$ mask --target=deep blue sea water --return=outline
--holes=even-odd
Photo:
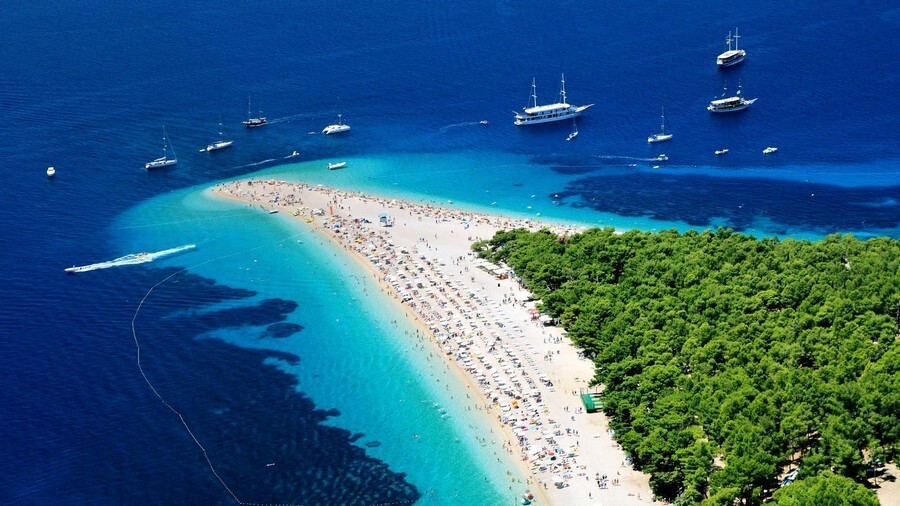
[[[155,290],[136,321],[148,374],[170,403],[182,409],[229,486],[243,501],[318,504],[409,502],[501,503],[506,497],[505,468],[491,467],[491,454],[466,440],[478,417],[438,417],[432,403],[455,407],[431,377],[434,365],[411,349],[410,328],[391,323],[402,316],[360,280],[362,273],[286,221],[204,200],[201,187],[258,170],[339,187],[552,220],[652,229],[730,226],[753,234],[815,239],[834,232],[900,237],[900,103],[895,62],[900,9],[885,2],[744,2],[724,16],[721,4],[505,1],[452,3],[327,1],[189,4],[167,1],[133,5],[92,1],[7,4],[0,24],[3,185],[0,314],[0,502],[18,504],[118,504],[233,503],[180,423],[153,395],[137,370],[130,324],[138,303],[150,287],[180,269],[189,268]],[[552,99],[564,71],[571,103],[597,103],[580,121],[578,139],[566,143],[571,124],[516,129],[510,112],[526,105],[533,76],[541,103]],[[197,250],[161,262],[67,276],[64,267],[197,242]],[[759,100],[747,112],[711,117],[704,107],[726,83]],[[748,58],[742,65],[722,72],[713,65],[728,31],[739,25]],[[142,164],[158,155],[164,124],[180,159],[177,166],[147,174]],[[250,94],[270,119],[270,126],[249,132],[240,126]],[[212,139],[220,114],[236,144],[226,151],[198,153]],[[665,106],[674,141],[649,147],[645,137],[657,130],[659,106]],[[354,130],[344,137],[309,135],[335,120],[339,109]],[[346,171],[324,171],[327,160],[349,160]],[[43,172],[49,164],[59,171],[52,181]],[[765,146],[779,146],[777,155],[763,156]],[[665,151],[668,163],[651,161]]]

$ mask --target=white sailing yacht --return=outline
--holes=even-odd
[[[521,113],[515,113],[515,119],[514,124],[518,126],[559,121],[577,117],[584,111],[595,104],[591,104],[579,106],[568,104],[566,95],[564,73],[561,79],[560,98],[560,102],[538,106],[537,101],[535,79],[532,80],[531,106],[524,108]]]
[[[654,143],[672,140],[673,134],[665,132],[665,123],[664,106],[661,113],[661,132],[653,135],[649,136],[647,140],[648,143]]]
[[[572,141],[574,138],[578,136],[577,122],[574,117],[573,120],[573,130],[568,136],[565,141]]]
[[[217,150],[229,147],[233,144],[233,140],[229,139],[226,140],[225,132],[223,124],[220,119],[218,126],[219,139],[208,145],[205,150],[208,152]]]
[[[164,141],[163,148],[163,156],[155,159],[153,161],[145,163],[145,169],[147,170],[169,166],[177,164],[177,158],[175,152],[168,139],[165,125],[163,128],[164,133],[163,140]],[[173,156],[169,159],[168,155],[170,148]]]

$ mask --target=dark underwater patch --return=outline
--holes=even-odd
[[[784,234],[789,230],[808,230],[812,232],[862,232],[885,228],[894,228],[900,225],[900,214],[892,205],[872,206],[872,202],[890,202],[900,194],[900,187],[864,187],[848,188],[818,183],[776,180],[760,178],[719,178],[706,175],[636,172],[627,174],[607,174],[584,177],[570,182],[563,191],[557,193],[563,204],[626,216],[644,216],[659,220],[681,221],[698,228],[723,225],[736,229],[761,228],[772,234]]]
[[[262,338],[274,338],[281,339],[289,337],[303,330],[304,327],[298,324],[292,323],[277,323],[268,326]]]

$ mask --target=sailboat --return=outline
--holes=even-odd
[[[177,164],[177,158],[175,152],[168,139],[165,125],[163,128],[164,133],[163,142],[164,140],[163,149],[163,156],[145,164],[145,169],[147,170],[169,166]],[[172,156],[170,159],[168,155],[170,148],[172,152]]]
[[[224,128],[223,124],[220,119],[218,126],[219,139],[210,144],[204,150],[208,152],[230,147],[234,141],[230,139],[226,140]]]
[[[253,128],[263,126],[267,123],[267,118],[263,116],[261,110],[258,110],[257,117],[252,117],[250,96],[248,96],[248,119],[242,122],[245,126],[249,128]]]
[[[574,138],[578,136],[577,122],[576,121],[574,117],[573,120],[573,130],[568,136],[565,141],[570,141],[574,139]]]
[[[673,134],[665,132],[665,126],[666,124],[664,112],[664,106],[661,113],[661,132],[650,136],[646,139],[648,143],[654,143],[672,140]]]
[[[341,133],[349,131],[351,129],[349,125],[343,124],[342,119],[342,110],[338,114],[339,119],[338,123],[327,126],[323,129],[322,133],[327,135]]]

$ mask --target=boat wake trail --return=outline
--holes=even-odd
[[[626,160],[633,161],[654,162],[661,160],[657,157],[650,158],[642,157],[636,157],[624,155],[595,155],[596,158],[608,160]]]
[[[270,119],[266,122],[271,125],[272,124],[288,122],[299,119],[312,119],[319,118],[322,116],[317,114],[311,113],[304,113],[300,114],[291,115],[274,119]]]
[[[83,266],[66,268],[64,272],[77,273],[128,265],[133,265],[150,262],[162,257],[178,253],[195,248],[194,243],[152,253],[143,253],[131,254],[108,261]]]
[[[447,125],[439,129],[439,133],[445,133],[451,129],[462,127],[466,126],[479,125],[479,121],[466,121],[468,122],[463,122]]]
[[[256,166],[278,160],[275,158],[270,158],[268,159],[248,164],[238,166],[234,167],[234,169],[238,169],[243,168]]]

